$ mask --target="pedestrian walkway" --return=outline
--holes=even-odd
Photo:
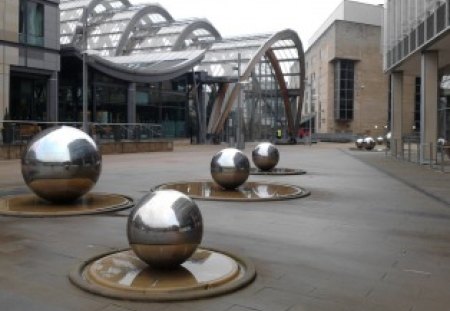
[[[447,191],[449,174],[444,174],[384,157],[382,152],[363,153],[349,150],[354,145],[320,143],[312,145],[280,145],[280,167],[306,170],[308,174],[285,176],[250,176],[249,181],[265,181],[302,186],[311,191],[311,195],[301,199],[272,202],[232,202],[198,201],[205,224],[202,245],[236,253],[249,258],[256,266],[257,278],[250,286],[229,295],[203,300],[172,303],[140,303],[108,299],[88,294],[69,283],[67,276],[70,269],[83,260],[105,251],[128,247],[125,230],[128,211],[94,216],[31,219],[7,217],[0,217],[0,309],[7,311],[25,310],[154,311],[234,311],[375,310],[416,311],[421,310],[448,311],[450,303],[448,285],[450,281],[450,213]],[[151,188],[161,183],[191,180],[210,179],[209,168],[211,157],[224,146],[199,146],[181,145],[171,152],[108,155],[103,157],[103,172],[94,191],[119,193],[139,199]],[[28,191],[21,180],[19,160],[0,161],[0,195]],[[245,152],[251,158],[252,144],[247,144]]]

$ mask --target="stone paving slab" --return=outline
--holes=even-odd
[[[141,303],[113,300],[91,295],[73,286],[67,279],[68,271],[80,261],[107,250],[127,247],[125,231],[127,212],[91,216],[51,219],[0,218],[0,292],[1,310],[77,310],[112,311],[131,310],[182,311],[229,310],[233,311],[262,310],[279,311],[334,310],[447,310],[450,303],[448,288],[450,277],[450,212],[449,205],[423,191],[421,181],[428,180],[421,170],[407,178],[417,180],[415,188],[400,178],[403,174],[385,173],[386,167],[393,171],[403,163],[394,162],[381,168],[375,166],[374,161],[384,161],[382,153],[372,160],[366,155],[355,155],[341,150],[347,145],[319,143],[314,145],[278,146],[281,154],[279,166],[307,170],[307,175],[287,176],[250,176],[251,181],[267,181],[298,185],[312,191],[311,196],[302,199],[276,202],[220,202],[198,201],[205,223],[203,245],[238,253],[251,259],[255,264],[258,274],[257,279],[248,287],[232,294],[211,299],[173,303]],[[188,146],[177,146],[173,152],[128,154],[105,156],[102,175],[94,191],[116,192],[138,199],[154,186],[162,183],[190,179],[209,179],[210,158],[224,146]],[[0,195],[27,190],[21,181],[19,161],[0,161]],[[245,153],[251,157],[252,145],[247,145]]]

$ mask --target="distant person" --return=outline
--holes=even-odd
[[[280,139],[282,138],[282,131],[283,130],[279,129],[277,131],[277,138]]]

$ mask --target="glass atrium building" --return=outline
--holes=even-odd
[[[155,4],[136,5],[127,0],[60,0],[60,28],[61,60],[59,107],[58,112],[60,121],[82,121],[83,78],[82,61],[84,54],[87,65],[88,97],[88,118],[91,123],[152,123],[161,124],[166,136],[181,137],[195,136],[200,142],[226,139],[233,135],[238,116],[240,116],[246,140],[269,138],[274,136],[277,129],[282,128],[286,137],[295,135],[300,117],[304,87],[304,59],[302,43],[295,31],[285,30],[276,33],[223,38],[218,30],[206,19],[192,19],[176,20],[162,6]]]

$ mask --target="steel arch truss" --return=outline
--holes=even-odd
[[[263,62],[269,63],[273,72],[273,76],[277,82],[281,97],[283,101],[288,127],[288,133],[291,137],[296,134],[302,108],[304,88],[305,88],[304,55],[302,44],[297,34],[291,30],[285,30],[266,38],[253,54],[247,52],[248,44],[235,44],[234,48],[227,46],[222,48],[230,50],[234,56],[241,51],[244,56],[245,62],[241,65],[244,69],[243,73],[240,77],[236,77],[240,83],[231,83],[232,86],[227,97],[220,97],[216,102],[217,107],[213,107],[214,115],[211,116],[208,126],[208,130],[210,134],[217,135],[223,131],[225,123],[235,103],[239,92],[241,92],[241,87],[251,76],[255,71],[258,63]],[[223,63],[230,68],[224,70],[231,74],[230,70],[233,70],[236,63],[233,59],[224,57],[222,58],[217,57],[216,62],[210,61],[209,66],[217,66]],[[292,106],[289,94],[292,93],[290,89],[294,90],[296,101],[296,111],[292,111]],[[297,53],[291,58],[287,57],[281,52],[286,49],[295,49]],[[208,55],[205,59],[200,66],[204,66],[208,61]],[[285,61],[289,63],[289,68],[280,64]],[[251,43],[253,38],[244,38]],[[287,41],[292,43],[286,45]],[[221,113],[216,112],[221,109]]]

